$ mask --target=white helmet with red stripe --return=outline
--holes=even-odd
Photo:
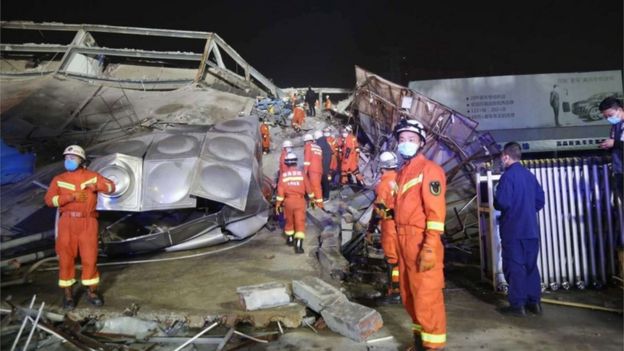
[[[77,145],[70,145],[64,150],[63,155],[73,155],[81,157],[84,160],[86,160],[86,154],[84,150],[81,146]]]

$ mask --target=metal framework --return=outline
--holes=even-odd
[[[0,44],[0,52],[57,53],[64,53],[59,67],[53,74],[73,75],[66,69],[76,54],[99,55],[153,59],[160,59],[194,61],[200,62],[193,82],[197,83],[204,79],[207,71],[214,75],[243,90],[247,90],[254,86],[270,95],[277,97],[285,96],[284,92],[254,68],[220,37],[216,33],[197,31],[188,31],[100,25],[83,24],[39,23],[19,21],[0,21],[0,28],[5,29],[51,31],[64,31],[77,32],[70,45],[44,44]],[[204,53],[186,52],[156,51],[101,47],[90,45],[89,41],[95,43],[91,34],[95,32],[179,38],[205,40]],[[225,65],[222,54],[227,54],[233,61],[243,69],[245,75],[240,75]],[[143,87],[150,81],[135,81],[138,87]],[[110,80],[110,78],[92,76],[88,78],[95,79]],[[133,83],[125,80],[126,85]],[[210,60],[211,53],[215,60]]]

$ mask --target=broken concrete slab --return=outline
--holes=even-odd
[[[329,225],[324,228],[319,237],[321,244],[327,239],[332,238],[339,238],[340,232],[340,228],[336,225]]]
[[[134,336],[138,339],[142,339],[147,336],[164,336],[166,335],[159,326],[158,322],[145,320],[134,317],[124,316],[119,316],[121,317],[110,318],[97,322],[98,332],[102,333],[130,335]]]
[[[270,282],[261,284],[248,286],[238,287],[236,291],[239,295],[239,300],[243,309],[249,311],[280,306],[290,303],[290,296],[284,283]]]
[[[356,341],[363,341],[383,327],[383,321],[381,315],[375,310],[359,304],[348,301],[339,301],[332,304],[320,312],[322,316],[329,328],[333,331]]]
[[[327,249],[331,249],[336,251],[340,251],[341,249],[341,242],[339,237],[331,237],[327,238],[321,242],[321,247],[323,247]]]
[[[330,284],[317,277],[307,276],[300,280],[292,280],[292,286],[294,295],[305,303],[309,308],[318,313],[328,306],[338,301],[347,300],[346,296],[341,291]]]
[[[307,210],[307,215],[310,219],[318,228],[322,229],[329,225],[333,224],[333,216],[330,214],[317,208]]]
[[[353,232],[354,226],[353,222],[348,222],[343,218],[341,221],[341,245],[343,245],[350,241],[353,236]]]
[[[338,248],[330,247],[324,246],[326,247],[321,247],[318,251],[318,258],[321,265],[322,270],[329,274],[334,279],[342,280],[348,271],[349,263],[342,255]]]
[[[303,319],[306,315],[306,307],[298,303],[291,302],[289,304],[277,307],[246,312],[234,311],[230,313],[219,316],[226,326],[231,327],[235,326],[239,323],[244,322],[249,323],[258,328],[269,326],[272,323],[279,321],[284,327],[291,328],[298,328],[301,324]]]

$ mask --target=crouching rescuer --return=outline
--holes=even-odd
[[[64,166],[67,171],[54,177],[45,196],[45,202],[47,206],[59,208],[60,216],[58,222],[58,229],[55,248],[59,261],[59,285],[64,291],[63,305],[67,310],[75,307],[72,287],[75,282],[75,258],[80,255],[82,267],[81,282],[83,286],[88,287],[87,294],[87,301],[96,306],[101,306],[103,302],[97,291],[100,278],[96,265],[98,252],[98,225],[96,207],[98,192],[111,193],[115,191],[115,184],[110,180],[93,171],[87,170],[85,165],[86,157],[85,152],[79,145],[70,145],[64,151]]]
[[[297,169],[297,157],[293,152],[286,155],[284,162],[287,167],[285,171],[281,173],[278,181],[275,210],[278,213],[284,212],[285,221],[284,232],[287,238],[287,245],[295,245],[295,253],[304,253],[303,242],[305,237],[306,205],[305,194],[310,192],[310,186],[307,178],[301,170]]]
[[[444,249],[441,238],[444,228],[446,209],[445,195],[446,189],[446,180],[444,171],[440,166],[429,160],[419,151],[425,146],[426,133],[423,125],[419,121],[402,119],[395,128],[394,133],[398,140],[398,151],[406,161],[397,175],[397,192],[394,210],[394,218],[397,229],[401,298],[404,306],[413,321],[412,328],[415,340],[415,348],[440,349],[446,345],[446,321],[443,291],[444,284],[443,265]]]

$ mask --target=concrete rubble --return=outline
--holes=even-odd
[[[245,310],[250,311],[281,306],[290,303],[290,297],[284,284],[276,282],[270,282],[256,285],[239,287],[237,291],[241,305]]]

